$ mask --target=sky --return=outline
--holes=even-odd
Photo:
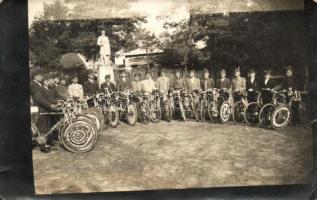
[[[304,5],[303,0],[233,0],[163,0],[138,0],[132,3],[127,0],[126,1],[131,4],[130,10],[140,13],[147,18],[148,23],[143,25],[143,27],[157,35],[163,31],[163,24],[166,22],[177,22],[183,19],[189,19],[190,12],[207,13],[217,13],[240,12],[246,12],[264,10],[268,11],[273,10],[286,10],[303,9]],[[51,3],[55,0],[29,0],[28,13],[29,11],[29,26],[37,15],[43,12],[44,3]],[[92,16],[95,17],[99,16]]]

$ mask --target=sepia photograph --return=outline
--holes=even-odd
[[[220,0],[107,0],[28,0],[29,56],[32,147],[34,183],[36,194],[61,194],[199,188],[310,184],[313,170],[313,150],[312,133],[309,122],[313,102],[309,98],[306,28],[304,0]]]

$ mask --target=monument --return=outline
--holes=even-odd
[[[98,71],[98,80],[99,86],[103,83],[105,82],[105,75],[110,75],[112,83],[113,81],[114,83],[114,76],[113,67],[110,58],[111,52],[110,43],[108,38],[105,34],[105,32],[106,31],[102,30],[100,35],[97,40],[97,45],[100,46],[100,52],[99,50],[100,57],[99,61],[96,63]]]

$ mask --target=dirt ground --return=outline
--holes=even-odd
[[[194,188],[203,187],[216,187],[258,185],[271,185],[308,183],[312,168],[312,140],[310,130],[301,128],[288,127],[279,131],[269,130],[252,127],[193,122],[182,122],[174,121],[169,123],[163,122],[156,124],[130,126],[124,123],[115,129],[111,128],[104,130],[100,136],[96,146],[93,150],[85,154],[73,154],[61,148],[48,154],[41,153],[38,148],[33,150],[35,185],[37,194],[95,192],[164,189]]]

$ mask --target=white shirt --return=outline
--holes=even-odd
[[[82,98],[84,95],[83,89],[82,85],[77,83],[78,84],[72,84],[68,86],[68,91],[69,95],[73,97],[77,97]]]
[[[255,79],[255,77],[251,77],[251,81],[250,79],[251,83],[253,83]]]
[[[147,94],[152,93],[152,92],[155,88],[155,82],[151,79],[146,79],[144,80],[143,80],[142,84],[142,88],[145,92]]]
[[[265,79],[264,84],[265,82],[265,86],[269,80],[270,79]]]

